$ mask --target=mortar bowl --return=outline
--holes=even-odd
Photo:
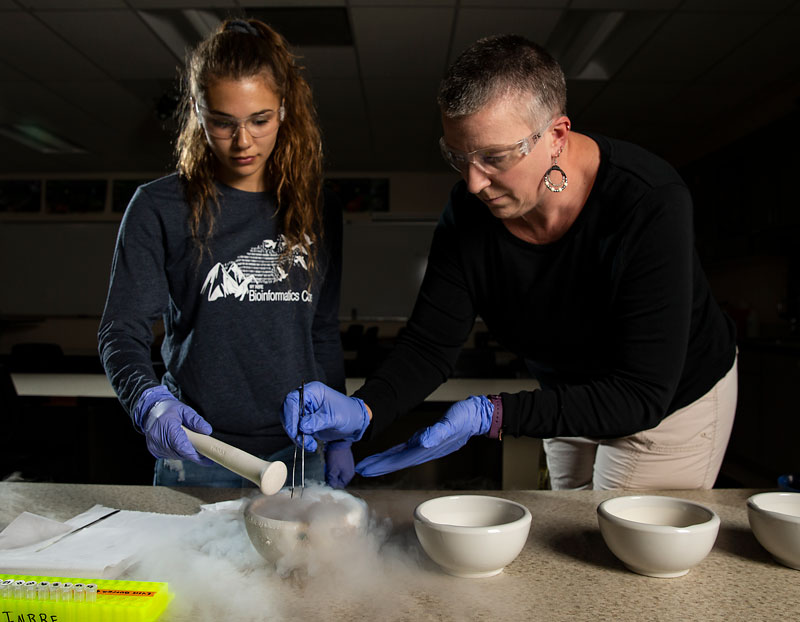
[[[526,544],[532,520],[531,512],[524,506],[508,499],[482,495],[455,495],[430,499],[418,505],[414,512],[414,525],[417,537],[424,551],[447,573],[458,577],[471,578],[481,578],[497,575],[520,554]]]
[[[636,495],[618,497],[605,500],[597,508],[597,516],[602,536],[611,551],[631,571],[651,577],[668,578],[683,576],[706,557],[713,547],[719,531],[720,519],[714,511],[698,503],[684,499],[659,496]]]
[[[366,529],[368,522],[368,508],[364,501],[343,491],[322,487],[307,487],[301,497],[297,488],[293,496],[287,487],[274,495],[253,497],[247,504],[244,511],[244,522],[249,539],[260,555],[269,562],[284,568],[301,565],[313,549],[328,547],[338,538],[352,536]]]
[[[800,570],[800,492],[764,492],[752,495],[747,501],[748,520],[754,535],[760,544],[780,563],[790,568]]]

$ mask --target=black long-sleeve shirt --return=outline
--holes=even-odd
[[[140,187],[129,204],[120,227],[113,261],[108,298],[99,331],[99,349],[104,368],[123,406],[130,414],[143,390],[163,382],[182,401],[196,409],[215,428],[212,435],[254,454],[268,455],[290,444],[279,420],[284,397],[303,381],[320,380],[344,391],[344,372],[338,323],[342,230],[341,211],[335,203],[326,200],[323,218],[324,231],[313,278],[308,271],[307,256],[297,248],[290,252],[288,265],[280,260],[287,246],[275,216],[276,207],[271,194],[245,192],[220,184],[220,208],[207,251],[198,265],[188,223],[188,208],[179,177],[172,175]],[[160,351],[167,370],[163,379],[157,379],[151,360],[152,324],[162,316],[166,334]]]
[[[455,186],[434,234],[426,272],[407,330],[385,362],[356,393],[373,409],[372,436],[417,404],[450,376],[459,352],[479,314],[500,346],[524,358],[542,388],[502,395],[506,433],[546,438],[556,436],[619,437],[654,427],[667,415],[704,395],[732,366],[735,355],[735,334],[733,324],[715,302],[694,248],[691,198],[687,188],[675,170],[661,159],[629,143],[592,135],[600,147],[601,162],[593,188],[578,218],[560,240],[539,246],[514,237],[461,182]]]

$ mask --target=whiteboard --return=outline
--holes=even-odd
[[[100,317],[103,309],[119,222],[57,222],[0,220],[0,315],[69,316]],[[435,221],[393,222],[345,222],[343,250],[343,272],[340,317],[348,320],[354,315],[361,320],[404,319],[410,314],[423,274]]]

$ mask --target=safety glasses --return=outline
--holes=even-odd
[[[223,114],[213,113],[203,106],[195,103],[195,109],[203,127],[210,136],[223,139],[232,139],[236,135],[240,128],[244,128],[252,138],[261,137],[276,131],[278,124],[278,114],[274,111],[257,114],[244,118],[236,118]]]
[[[439,144],[444,159],[457,171],[463,174],[467,172],[470,164],[474,165],[485,174],[490,175],[504,172],[510,169],[530,153],[550,124],[545,127],[516,142],[509,145],[488,147],[480,149],[467,153],[453,149],[446,144],[444,137],[440,138]]]

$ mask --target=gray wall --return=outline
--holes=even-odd
[[[39,222],[5,220],[0,223],[0,315],[71,316],[100,316],[105,299],[118,222]],[[408,317],[422,276],[435,221],[391,222],[354,221],[345,223],[341,318],[350,319],[353,314],[364,320]]]

